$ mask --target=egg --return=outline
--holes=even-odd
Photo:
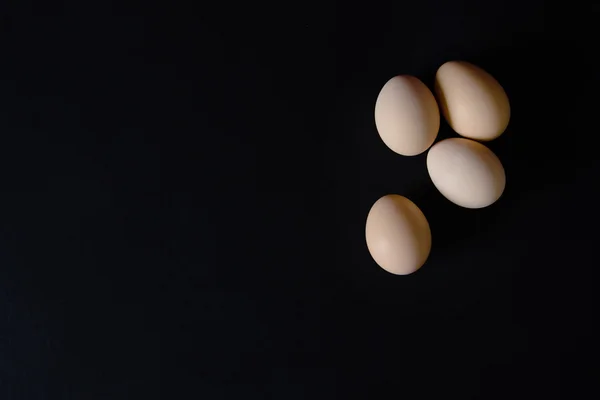
[[[368,249],[372,257],[379,266],[392,274],[401,275],[411,274],[420,268],[426,261],[430,252],[432,239],[429,224],[426,218],[419,208],[409,199],[399,195],[391,194],[382,197],[372,205],[366,221],[366,241]]]
[[[474,209],[489,206],[499,199],[504,190],[506,182],[505,171],[499,159],[492,151],[482,144],[472,140],[461,138],[450,138],[437,143],[429,150],[427,157],[427,168],[430,176],[436,188],[450,201],[460,206]]]
[[[450,61],[442,65],[436,73],[435,90],[442,113],[452,129],[462,136],[481,141],[488,141],[497,138],[504,132],[508,125],[510,117],[510,109],[509,100],[505,91],[495,78],[481,68],[464,61]]]
[[[375,110],[375,121],[378,133],[386,146],[396,153],[406,156],[417,155],[424,152],[432,145],[436,138],[440,127],[440,118],[438,106],[434,96],[427,86],[417,78],[409,75],[401,75],[392,78],[383,86],[376,101]]]

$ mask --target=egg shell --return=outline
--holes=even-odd
[[[429,150],[427,157],[427,168],[430,176],[435,186],[448,200],[462,207],[475,209],[489,206],[498,200],[504,191],[506,180],[505,171],[499,159],[490,149],[478,142],[462,138],[450,138],[437,143]]]
[[[507,128],[510,118],[510,107],[509,100],[505,91],[495,78],[481,68],[464,61],[451,61],[441,65],[436,74],[435,90],[442,113],[452,129],[462,136],[481,141],[488,141],[499,137]]]
[[[382,197],[373,204],[368,215],[366,223],[366,238],[367,246],[372,257],[379,266],[390,273],[398,275],[404,275],[412,273],[419,269],[426,261],[431,249],[431,233],[428,221],[419,208],[411,200],[399,195],[391,194]]]
[[[434,95],[425,84],[415,77],[407,75],[402,75],[391,78],[382,88],[378,96],[375,107],[375,121],[378,132],[384,143],[393,151],[399,154],[407,156],[417,155],[425,151],[435,142],[440,126],[440,119],[439,110]]]

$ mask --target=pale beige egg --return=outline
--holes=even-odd
[[[427,157],[427,169],[436,188],[450,201],[460,206],[474,209],[489,206],[499,199],[504,190],[506,182],[505,171],[499,159],[492,151],[482,144],[472,140],[461,138],[450,138],[437,143],[429,150]]]
[[[410,156],[419,154],[427,150],[434,142],[439,130],[440,124],[439,110],[434,96],[427,86],[417,78],[409,75],[401,75],[392,78],[384,85],[378,96],[375,107],[375,123],[380,136],[384,143],[393,151],[401,155]]]
[[[404,275],[412,273],[419,269],[426,261],[430,252],[432,239],[429,224],[426,218],[419,208],[410,200],[400,195],[390,194],[381,198],[374,203],[368,215],[366,223],[366,238],[367,246],[372,257],[379,266],[390,273],[398,275]]]
[[[442,113],[453,130],[465,137],[482,141],[488,141],[496,138],[504,132],[508,125],[510,117],[510,109],[509,100],[505,91],[495,78],[481,68],[464,61],[450,61],[442,65],[436,73],[435,90]]]

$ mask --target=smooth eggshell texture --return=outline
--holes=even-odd
[[[473,209],[486,207],[498,200],[504,191],[506,180],[504,168],[496,155],[489,149],[481,143],[462,138],[450,138],[437,143],[429,150],[427,157],[427,169],[436,188],[450,201],[460,206]]]
[[[372,257],[381,268],[393,274],[402,275],[413,273],[423,265],[428,257],[431,247],[431,231],[427,220],[419,208],[411,201],[403,196],[391,194],[383,197],[374,203],[368,215],[366,223],[366,238],[367,246]]]
[[[436,73],[435,92],[440,104],[442,113],[453,130],[465,137],[482,141],[488,141],[496,138],[504,132],[509,122],[510,116],[510,107],[508,98],[504,90],[497,80],[484,70],[470,63],[461,61],[450,61],[442,65]]]
[[[418,79],[412,76],[402,75],[390,79],[382,88],[377,99],[375,109],[375,122],[380,136],[384,143],[393,151],[401,155],[410,156],[419,154],[427,150],[434,142],[440,128],[440,116],[436,100],[429,88]]]

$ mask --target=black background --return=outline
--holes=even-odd
[[[3,2],[0,39],[0,392],[2,399],[131,399],[135,398],[266,399],[594,398],[598,377],[592,299],[597,265],[598,79],[594,25],[598,19],[592,8],[549,10],[543,2],[440,1],[360,3],[302,2],[208,4],[201,2]],[[388,150],[377,135],[373,118],[374,101],[382,85],[395,74],[414,74],[431,87],[436,68],[451,59],[464,59],[484,67],[502,83],[511,99],[512,121],[504,135],[489,144],[505,165],[508,185],[502,199],[487,209],[468,210],[452,205],[435,190],[426,172],[425,156],[401,157]],[[364,222],[372,202],[391,192],[412,198],[429,218],[434,244],[428,263],[413,276],[394,276],[375,266],[364,244]],[[439,138],[455,136],[444,121]]]

